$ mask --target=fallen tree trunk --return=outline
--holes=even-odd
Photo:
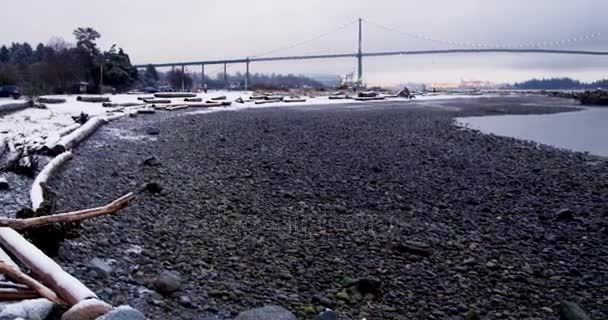
[[[44,297],[52,301],[59,303],[66,302],[70,305],[74,305],[83,300],[90,299],[99,299],[94,293],[75,278],[63,270],[60,266],[47,256],[35,246],[30,243],[18,233],[14,230],[10,228],[0,228],[0,242],[4,248],[12,254],[36,276],[42,283],[50,288],[59,298],[55,298],[46,291],[41,292],[37,290]]]
[[[38,175],[35,179],[31,188],[30,194],[30,198],[32,205],[32,209],[35,213],[41,207],[44,201],[44,192],[41,183],[46,183],[52,174],[61,166],[67,161],[72,158],[72,153],[68,151],[59,155],[49,162],[44,168]]]
[[[153,96],[141,96],[136,99],[138,100],[144,101],[146,100],[150,100],[156,98]]]
[[[157,98],[193,98],[197,96],[198,95],[194,93],[174,92],[162,92],[160,93],[156,93],[153,95]]]
[[[210,99],[214,101],[222,100],[226,100],[228,98],[225,96],[217,96],[219,97],[214,97]]]
[[[185,98],[184,101],[187,102],[202,102],[203,99],[201,98]]]
[[[110,98],[109,97],[97,96],[78,96],[77,99],[77,101],[85,102],[100,103],[107,102],[111,102]]]
[[[83,125],[78,129],[71,133],[61,138],[51,151],[51,153],[55,155],[60,154],[75,147],[76,146],[85,139],[99,129],[102,125],[106,123],[105,119],[98,117],[90,119]]]

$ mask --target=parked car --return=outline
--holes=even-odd
[[[18,87],[14,85],[10,85],[6,86],[0,86],[0,97],[12,97],[13,99],[17,99],[21,97],[21,93]]]

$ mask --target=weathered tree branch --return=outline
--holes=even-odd
[[[15,267],[5,262],[0,261],[0,272],[17,282],[26,285],[30,288],[36,292],[41,296],[55,303],[60,304],[65,304],[65,302],[61,299],[51,290],[36,280],[22,272]]]
[[[128,205],[129,202],[135,197],[134,193],[129,193],[121,197],[104,206],[88,209],[73,212],[54,214],[50,215],[25,219],[5,218],[0,218],[0,227],[7,227],[19,230],[43,226],[55,223],[65,223],[76,222],[104,215],[113,214],[119,211]]]

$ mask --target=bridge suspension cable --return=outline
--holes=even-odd
[[[501,49],[541,48],[556,47],[597,38],[603,34],[599,32],[569,38],[551,41],[544,41],[533,43],[511,44],[488,44],[468,42],[463,42],[446,40],[434,38],[424,35],[407,32],[375,22],[370,20],[364,19],[364,21],[378,28],[397,33],[410,38],[443,44],[461,47],[474,48]]]
[[[279,47],[274,49],[263,52],[258,53],[250,56],[252,58],[262,57],[282,51],[302,46],[318,40],[326,37],[334,33],[342,30],[358,22],[358,19],[356,19],[341,25],[335,28],[309,39],[284,46]]]

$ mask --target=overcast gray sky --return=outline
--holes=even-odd
[[[359,17],[394,29],[438,39],[470,43],[511,45],[568,39],[600,32],[600,36],[584,41],[570,43],[559,48],[608,50],[608,0],[430,0],[424,1],[402,0],[254,0],[121,0],[84,1],[80,0],[20,0],[3,3],[0,24],[0,43],[20,42],[45,43],[54,35],[72,41],[72,30],[80,26],[92,26],[102,34],[99,44],[105,50],[115,43],[126,50],[135,64],[148,63],[246,57],[310,39],[353,21]],[[608,57],[570,56],[493,55],[471,55],[369,58],[365,60],[365,78],[368,83],[388,84],[410,82],[458,81],[462,78],[503,82],[522,80],[533,77],[569,76],[585,80],[608,78]],[[364,23],[364,51],[455,48],[455,46],[408,37],[400,33],[383,29],[371,23]],[[353,59],[252,64],[252,72],[344,74],[355,71],[356,63]],[[274,55],[356,52],[356,24],[352,25],[299,47],[278,51]],[[243,66],[230,66],[230,72],[243,71]]]

